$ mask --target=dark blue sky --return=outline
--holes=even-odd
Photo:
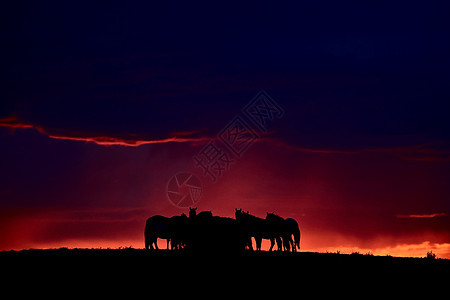
[[[260,89],[264,89],[282,102],[291,118],[286,118],[287,134],[304,134],[307,143],[313,146],[359,147],[371,142],[355,140],[356,136],[403,135],[419,135],[425,139],[449,139],[448,97],[450,43],[448,38],[450,26],[445,2],[355,2],[339,3],[323,1],[284,3],[232,4],[228,2],[220,4],[168,3],[127,4],[110,2],[101,4],[19,3],[4,12],[3,46],[2,117],[15,115],[22,121],[28,121],[51,129],[112,134],[144,133],[156,138],[162,138],[175,131],[200,130],[213,134]],[[316,135],[324,136],[321,142],[314,139]],[[332,140],[337,134],[342,142]]]

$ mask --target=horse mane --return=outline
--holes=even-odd
[[[275,212],[269,213],[267,211],[266,219],[269,220],[277,221],[281,221],[281,222],[285,220],[285,219],[278,215],[274,213]]]

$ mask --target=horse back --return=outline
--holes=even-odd
[[[172,220],[170,218],[158,215],[156,215],[147,219],[146,224],[146,231],[148,231],[152,232],[156,234],[161,233],[168,233],[171,229]]]
[[[164,216],[158,215],[154,215],[156,216],[149,217],[146,222],[146,227],[152,224],[159,223],[170,223],[170,218]]]
[[[292,228],[297,228],[298,230],[299,226],[298,223],[295,219],[291,218],[286,218],[285,220],[285,224],[291,227]]]

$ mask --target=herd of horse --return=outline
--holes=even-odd
[[[191,249],[207,251],[241,251],[245,249],[253,250],[252,238],[255,240],[256,250],[261,250],[262,239],[269,239],[271,244],[269,251],[272,251],[276,241],[278,250],[292,251],[294,252],[300,249],[300,233],[299,226],[296,220],[292,218],[283,218],[273,213],[267,213],[266,218],[260,218],[240,209],[235,209],[235,218],[222,217],[213,215],[211,211],[204,211],[197,213],[197,208],[189,208],[189,216],[183,213],[182,215],[170,217],[166,217],[158,215],[153,216],[147,219],[144,232],[146,249],[158,249],[157,242],[158,238],[167,240],[167,249],[174,249]]]

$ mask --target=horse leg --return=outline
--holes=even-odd
[[[155,237],[152,235],[148,235],[150,236],[146,237],[146,247],[149,247],[151,251],[152,250],[154,249],[153,246]]]
[[[177,250],[178,248],[178,244],[179,244],[177,240],[172,238],[171,241],[171,250]]]
[[[290,240],[288,236],[286,235],[284,235],[282,239],[283,247],[285,248],[282,250],[289,252],[290,250]]]
[[[145,248],[145,249],[149,249],[151,240],[149,229],[148,230],[147,225],[144,232]]]
[[[290,252],[291,250],[291,246],[293,245],[293,241],[291,235],[287,234],[286,233],[283,237],[283,244],[285,245],[286,249],[286,251]]]
[[[277,249],[278,251],[282,251],[282,242],[280,237],[278,236],[276,237]]]
[[[262,238],[258,237],[255,237],[256,249],[260,251],[261,249]]]
[[[253,248],[252,241],[251,237],[248,237],[246,242],[248,247],[250,251],[251,251],[255,250]]]
[[[271,245],[269,249],[269,251],[273,251],[272,250],[275,244],[275,242],[273,238],[270,238]]]
[[[149,245],[151,250],[153,250],[154,249],[153,244],[154,246],[154,241],[153,237],[151,238],[150,239]]]
[[[288,252],[292,251],[291,250],[291,240],[289,236],[290,235],[285,234],[284,236],[283,234],[283,240],[284,250]]]
[[[298,228],[297,226],[297,228],[294,232],[293,234],[294,236],[294,245],[297,246],[299,251],[300,251],[300,232]]]
[[[296,250],[296,247],[294,239],[293,240],[291,236],[290,238],[290,242],[292,247],[292,251],[295,252],[296,252],[297,248]]]

